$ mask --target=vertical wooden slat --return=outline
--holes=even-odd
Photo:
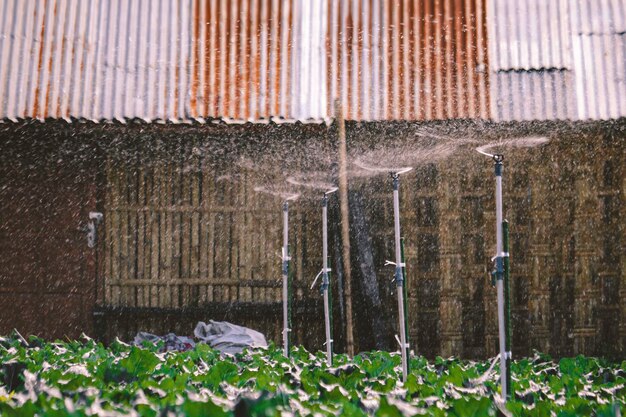
[[[111,180],[112,184],[112,211],[111,215],[112,241],[112,283],[116,284],[112,288],[112,301],[114,305],[120,305],[120,297],[119,282],[121,277],[120,274],[120,236],[121,236],[119,224],[119,207],[120,203],[119,192],[120,183],[119,174],[119,167],[116,163],[112,168],[112,176]]]
[[[128,208],[129,204],[128,197],[129,186],[128,175],[128,171],[126,165],[120,165],[118,174],[119,188],[118,208],[120,251],[119,255],[120,263],[120,281],[125,284],[129,281],[130,277],[129,252],[129,239],[130,235],[128,225]],[[130,287],[124,284],[121,288],[121,302],[123,306],[128,306],[130,301]]]
[[[200,173],[201,189],[199,206],[200,206],[199,226],[200,230],[199,239],[199,271],[198,269],[199,278],[204,282],[209,282],[209,276],[208,266],[209,256],[209,231],[210,215],[209,211],[210,193],[210,169],[204,165],[202,160],[201,165],[202,169]],[[203,306],[207,301],[207,285],[199,285],[199,296],[198,303]]]
[[[159,248],[161,245],[161,232],[160,227],[161,223],[160,218],[162,214],[160,210],[161,185],[160,181],[163,170],[163,166],[160,162],[155,168],[152,180],[152,188],[151,211],[153,213],[151,221],[151,255],[150,264],[151,278],[152,282],[149,288],[150,294],[150,307],[159,307],[158,290],[158,285],[160,277],[159,252]]]
[[[149,280],[153,280],[151,264],[152,250],[154,244],[152,232],[152,225],[154,220],[155,214],[153,210],[153,187],[155,171],[154,168],[147,170],[144,180],[145,188],[144,207],[146,208],[145,215],[145,247],[143,260],[144,266],[144,279]],[[143,303],[143,307],[150,307],[151,288],[149,284],[144,286]]]
[[[241,224],[239,224],[238,233],[238,237],[240,250],[239,261],[238,281],[250,279],[250,269],[252,265],[251,257],[252,241],[254,233],[251,233],[254,227],[251,221],[251,214],[245,209],[239,216]],[[243,172],[241,177],[242,187],[241,199],[238,204],[246,208],[250,207],[246,191],[248,190],[248,176]],[[242,293],[242,301],[252,301],[246,297],[248,293],[245,289]]]
[[[199,168],[200,164],[198,158],[194,158],[193,163],[194,170],[192,174],[193,183],[192,184],[191,203],[194,208],[191,221],[191,241],[191,278],[197,281],[201,279],[200,270],[200,244],[204,227],[201,222],[201,203],[202,181],[202,174]],[[198,299],[194,299],[194,303],[197,304]]]
[[[215,176],[213,172],[207,172],[205,184],[207,184],[207,192],[206,194],[208,211],[207,251],[206,253],[207,259],[207,281],[212,282],[215,278],[215,214],[214,210],[215,206],[216,187]],[[209,284],[206,291],[207,302],[211,302],[214,300],[213,295],[214,290],[213,285]]]
[[[106,198],[107,210],[104,217],[105,225],[105,288],[105,304],[113,304],[111,289],[111,284],[113,281],[112,271],[113,253],[112,249],[114,236],[112,225],[113,190],[112,173],[112,163],[109,157],[106,162],[106,176],[107,180],[106,193]]]
[[[183,217],[183,213],[175,209],[182,204],[183,178],[182,172],[183,162],[175,162],[172,167],[172,176],[170,177],[169,186],[168,201],[169,205],[168,210],[170,226],[169,253],[170,264],[168,280],[177,280],[183,278],[182,263],[182,255],[181,240]],[[170,289],[168,293],[170,296],[170,306],[175,308],[180,306],[178,305],[179,297],[179,284],[170,285]]]
[[[128,210],[125,214],[127,221],[127,227],[128,257],[127,261],[128,267],[129,281],[133,281],[137,279],[137,258],[138,252],[137,248],[138,244],[138,216],[139,216],[137,200],[138,188],[138,169],[135,165],[127,169],[131,170],[127,176],[129,184],[128,201]],[[137,285],[129,286],[128,305],[135,307],[137,304]]]
[[[172,270],[171,266],[172,260],[171,256],[172,250],[171,240],[172,230],[172,217],[168,210],[171,204],[170,189],[173,182],[172,167],[171,163],[164,166],[164,170],[159,179],[160,186],[159,205],[160,216],[159,221],[159,284],[157,292],[159,302],[158,307],[171,307],[170,294],[170,290],[167,284],[168,279],[172,276]]]
[[[190,265],[192,247],[191,242],[191,223],[192,213],[186,208],[190,208],[192,175],[190,164],[190,159],[187,150],[185,148],[182,166],[181,179],[181,198],[180,202],[175,208],[180,209],[181,227],[180,245],[181,269],[180,278],[184,280],[189,280],[191,271],[191,263]],[[184,284],[180,286],[182,303],[179,307],[187,306],[189,301],[189,284]]]
[[[137,266],[135,277],[138,280],[143,280],[145,276],[144,267],[144,261],[146,245],[145,233],[146,229],[145,224],[145,219],[146,213],[144,201],[146,196],[145,183],[146,174],[144,167],[139,167],[137,174],[137,197],[135,213],[137,220],[135,246],[135,263]],[[136,307],[144,307],[144,285],[137,285],[135,290],[136,294]]]

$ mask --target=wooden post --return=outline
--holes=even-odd
[[[347,151],[345,127],[345,122],[340,101],[336,99],[335,103],[336,115],[336,119],[338,127],[339,155],[339,178],[338,178],[342,233],[343,258],[344,274],[344,288],[346,312],[346,341],[347,353],[350,357],[354,355],[354,334],[352,316],[351,277],[349,221],[348,187],[347,168]]]

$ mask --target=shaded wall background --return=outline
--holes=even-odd
[[[196,320],[225,319],[251,326],[280,342],[280,200],[254,191],[256,185],[283,181],[287,175],[316,169],[315,153],[334,155],[335,125],[273,125],[107,125],[28,122],[2,125],[0,199],[3,215],[0,222],[3,267],[0,276],[0,292],[5,302],[0,327],[2,334],[14,328],[48,337],[78,337],[82,331],[110,340],[116,336],[126,339],[141,331],[191,333]],[[512,284],[515,355],[525,354],[537,349],[558,355],[587,354],[622,355],[626,342],[625,226],[624,140],[626,125],[622,121],[596,123],[520,123],[498,124],[465,121],[441,123],[347,123],[349,149],[364,149],[383,142],[390,150],[401,137],[416,137],[424,128],[459,141],[465,136],[485,138],[545,135],[552,141],[541,149],[519,149],[505,153],[505,216],[511,223]],[[488,277],[494,248],[493,165],[469,146],[440,162],[423,165],[401,179],[401,217],[406,242],[411,344],[418,354],[481,357],[496,354],[495,292]],[[395,349],[395,306],[390,282],[393,272],[383,264],[393,255],[391,185],[384,176],[350,180],[351,233],[355,319],[359,349]],[[292,204],[292,242],[295,291],[295,339],[310,349],[320,349],[323,338],[320,295],[309,286],[320,267],[319,197],[313,193]],[[341,350],[344,332],[341,296],[342,269],[337,207],[332,204],[330,237],[335,299],[334,339]],[[97,250],[87,248],[83,227],[91,210],[104,212]],[[332,171],[333,160],[322,158]]]

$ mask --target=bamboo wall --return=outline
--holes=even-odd
[[[624,252],[626,229],[621,220],[626,214],[625,156],[620,124],[556,129],[541,127],[517,134],[544,134],[552,140],[548,146],[537,150],[519,149],[506,154],[504,177],[504,211],[511,225],[511,238],[513,345],[515,355],[530,354],[533,348],[559,355],[586,354],[615,354],[626,347],[626,272]],[[280,252],[281,236],[280,199],[254,192],[260,180],[258,172],[241,170],[236,178],[224,174],[224,169],[206,164],[192,149],[204,139],[195,138],[180,151],[183,158],[128,164],[110,158],[106,166],[107,188],[104,281],[104,305],[122,307],[184,309],[222,303],[247,302],[270,305],[281,301]],[[496,295],[489,278],[494,250],[495,213],[492,162],[468,147],[442,162],[423,165],[401,178],[401,220],[406,243],[411,347],[421,354],[478,357],[497,354]],[[384,337],[388,350],[395,348],[395,299],[389,288],[393,271],[383,263],[393,256],[391,185],[386,177],[350,181],[351,192],[363,195],[367,229],[357,232],[371,240],[374,273],[382,303],[381,315],[386,325]],[[316,290],[308,289],[321,264],[319,205],[307,199],[292,204],[291,236],[296,305],[320,298]],[[354,248],[355,316],[360,350],[373,348],[371,311],[364,286],[360,252]],[[410,134],[411,124],[381,129],[348,124],[349,146],[357,146],[366,134],[378,141],[387,141],[400,134]],[[297,341],[315,349],[320,338],[315,316],[298,316]],[[270,339],[280,342],[280,311],[258,318]],[[338,219],[331,216],[331,253],[336,271],[338,241],[332,229]],[[335,334],[340,345],[342,328],[341,312],[337,310]],[[497,135],[509,128],[495,129]],[[325,134],[333,136],[333,126]]]
[[[579,354],[616,355],[626,347],[626,273],[625,262],[626,228],[622,219],[626,214],[626,156],[623,133],[609,129],[573,135],[552,134],[552,143],[541,150],[516,150],[508,153],[504,170],[504,213],[511,226],[511,286],[514,353],[519,356],[530,354],[535,349],[561,356]],[[495,215],[493,163],[483,156],[471,153],[419,168],[403,178],[401,188],[403,233],[407,238],[407,271],[409,279],[409,303],[412,347],[429,355],[460,355],[470,357],[495,356],[498,350],[497,310],[495,287],[491,286],[489,274],[494,266],[489,260],[495,253]],[[375,247],[388,258],[392,256],[391,198],[382,194],[368,215],[380,224],[373,231]],[[379,277],[390,277],[391,271],[380,267]],[[388,297],[386,304],[391,307],[395,299]]]
[[[104,295],[100,302],[103,306],[150,310],[202,309],[215,304],[224,305],[229,310],[234,304],[275,305],[282,302],[281,248],[282,240],[282,199],[253,190],[266,179],[243,167],[234,172],[226,169],[224,165],[214,165],[196,151],[202,140],[195,139],[173,150],[174,156],[154,161],[132,159],[130,163],[117,158],[109,158],[106,163],[106,196],[103,252]],[[301,206],[295,204],[291,211],[290,242],[293,260],[290,267],[293,280],[293,295],[296,306],[316,298],[318,292],[308,288],[321,263],[321,254],[308,250],[310,239],[316,240],[321,221],[315,213],[301,210]],[[262,317],[250,318],[250,327],[260,326],[267,336],[278,343],[281,339],[278,323],[282,310],[278,305],[275,312],[276,320],[264,325]],[[307,329],[294,329],[296,340],[305,341]],[[164,331],[162,325],[143,320],[155,332]],[[132,336],[134,327],[121,326],[119,332]],[[180,328],[174,319],[171,326],[189,334],[191,326]],[[199,315],[197,319],[206,321],[215,317]],[[136,330],[151,330],[145,327]]]

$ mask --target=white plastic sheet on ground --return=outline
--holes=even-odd
[[[198,322],[194,330],[194,336],[201,342],[207,343],[212,347],[224,353],[234,354],[242,352],[245,347],[267,347],[267,343],[263,334],[254,330],[227,322],[219,322],[210,320],[208,324],[203,322]]]
[[[223,353],[235,354],[242,352],[245,347],[267,347],[267,343],[263,334],[254,330],[227,322],[219,322],[210,320],[208,324],[203,322],[198,322],[194,330],[194,335],[198,343],[205,343],[218,350]],[[140,332],[134,337],[133,345],[141,346],[145,342],[150,342],[155,344],[162,340],[163,344],[162,351],[185,351],[194,348],[196,343],[192,338],[169,333],[163,336],[159,336],[145,332]]]

